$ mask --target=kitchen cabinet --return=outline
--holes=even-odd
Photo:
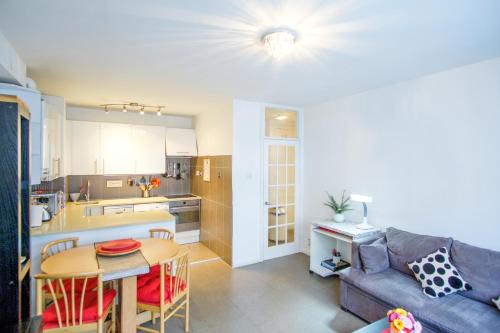
[[[26,85],[26,65],[23,61],[19,56],[16,51],[2,33],[0,31],[0,81],[3,82],[13,83],[14,84],[24,86]]]
[[[112,123],[105,123],[68,120],[66,126],[70,144],[68,151],[71,157],[66,164],[72,166],[68,174],[75,175],[89,175],[138,174],[165,174],[165,128],[160,126],[147,126]]]
[[[43,95],[42,100],[43,128],[42,132],[43,137],[42,152],[42,180],[49,181],[64,176],[64,133],[65,111],[65,103],[64,98],[56,96]]]
[[[18,86],[10,84],[6,84],[0,83],[0,93],[3,94],[16,96],[22,100],[28,107],[30,115],[30,176],[32,185],[40,184],[42,169],[42,125],[43,121],[42,116],[42,99],[41,94],[39,91]]]
[[[168,211],[169,209],[169,203],[149,203],[147,204],[135,204],[134,207],[134,212],[141,212],[156,211],[160,211],[164,210]]]
[[[165,128],[158,126],[144,126],[134,125],[132,128],[133,150],[134,158],[135,174],[161,174],[165,173],[165,148],[164,144],[165,132]]]
[[[101,124],[97,122],[77,121],[68,121],[67,126],[69,131],[70,145],[69,151],[71,156],[70,160],[71,170],[69,173],[73,175],[89,175],[102,174],[101,151]]]
[[[135,165],[134,148],[132,136],[132,126],[127,124],[105,123],[101,123],[101,143],[102,173],[105,174],[129,174],[135,172]]]
[[[196,135],[195,130],[191,129],[171,128],[166,128],[166,156],[197,156],[197,148]]]
[[[132,205],[121,205],[117,206],[105,206],[103,210],[104,215],[113,215],[117,214],[130,213],[134,212],[134,206]]]

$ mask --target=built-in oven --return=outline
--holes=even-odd
[[[176,233],[195,230],[200,230],[200,200],[195,199],[193,200],[187,200],[171,201],[169,204],[169,212],[176,217]]]

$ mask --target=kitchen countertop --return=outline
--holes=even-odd
[[[96,200],[98,203],[82,204],[78,204],[70,202],[66,204],[66,207],[58,214],[53,217],[51,221],[45,222],[39,227],[31,228],[31,236],[34,237],[52,234],[64,233],[89,230],[118,227],[129,225],[135,225],[175,221],[175,217],[166,211],[161,211],[139,212],[110,215],[86,216],[84,210],[88,207],[121,205],[134,204],[155,203],[175,201],[198,200],[202,197],[194,197],[174,199],[168,199],[164,197],[151,197],[149,198],[133,198],[102,200]]]

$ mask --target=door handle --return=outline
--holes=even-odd
[[[270,204],[269,200],[268,202],[267,200],[265,203],[266,206],[269,206]]]

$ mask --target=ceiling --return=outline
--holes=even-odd
[[[44,92],[65,96],[68,103],[94,106],[102,103],[123,102],[136,102],[165,105],[168,113],[195,115],[208,110],[230,108],[232,98],[246,99],[302,107],[404,80],[500,56],[500,0],[346,0],[342,1],[286,0],[279,1],[193,0],[164,1],[158,0],[94,0],[78,1],[56,0],[1,0],[0,5],[0,29],[10,41],[27,64],[30,75]],[[262,32],[274,27],[286,27],[298,31],[299,39],[293,54],[277,62],[266,54],[259,42]]]

